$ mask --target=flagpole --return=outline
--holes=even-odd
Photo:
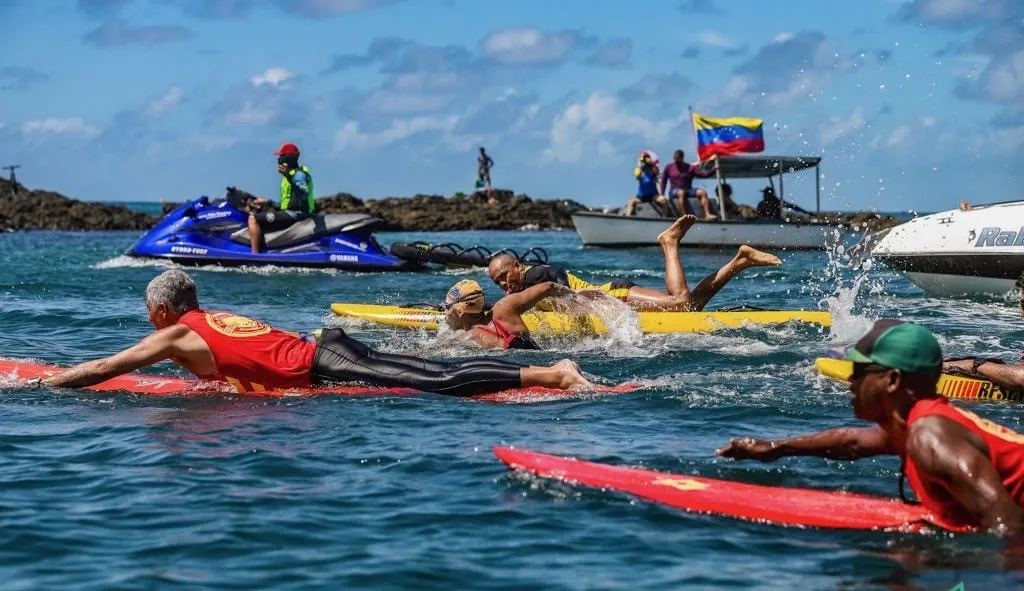
[[[723,181],[719,165],[717,153],[713,158],[715,159],[716,171],[717,194],[721,218],[724,222],[727,216],[724,199],[723,191],[721,187]],[[697,165],[703,168],[703,163],[700,157],[699,148],[699,141],[693,114],[692,106],[688,106],[688,110],[690,115],[690,121],[694,136],[695,147],[697,151]]]
[[[692,106],[688,106],[689,117],[691,126],[693,133],[695,145],[695,149],[698,156],[697,163],[700,167],[702,164],[699,153],[699,145],[696,127],[694,123],[694,116]]]

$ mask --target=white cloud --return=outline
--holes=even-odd
[[[100,133],[99,129],[86,123],[82,118],[76,117],[63,118],[49,117],[50,118],[39,119],[23,122],[20,127],[22,134],[30,136],[37,136],[49,134],[56,135],[65,135],[85,137],[94,137]]]
[[[931,127],[935,125],[936,121],[935,117],[930,116],[926,116],[921,119],[921,124],[925,127]]]
[[[183,90],[178,86],[172,86],[165,94],[152,100],[144,107],[145,114],[151,117],[158,117],[177,107],[181,102],[184,96]]]
[[[227,149],[238,143],[236,138],[224,135],[217,135],[197,134],[187,138],[184,142],[189,152],[196,150],[200,150],[206,152],[218,151]]]
[[[492,58],[505,63],[548,63],[562,60],[569,52],[577,40],[578,35],[570,30],[551,34],[545,33],[535,28],[520,28],[516,27],[497,31],[483,40],[484,51]]]
[[[903,124],[905,125],[900,125],[893,129],[893,130],[885,140],[885,146],[889,148],[895,148],[900,147],[909,136],[911,131],[910,126]]]
[[[697,40],[700,42],[710,46],[727,48],[733,45],[729,40],[715,32],[711,31],[704,31],[697,36]]]
[[[266,125],[275,119],[278,114],[278,108],[276,103],[271,104],[263,101],[251,100],[244,100],[236,109],[224,115],[224,122],[230,125],[234,124],[241,125],[261,126]]]
[[[668,140],[672,131],[685,121],[685,117],[658,121],[650,121],[642,117],[628,113],[612,94],[602,91],[591,94],[583,103],[572,104],[555,118],[550,134],[550,145],[544,152],[545,158],[569,162],[576,162],[587,156],[592,156],[595,146],[599,155],[610,155],[616,152],[610,141],[603,135],[610,134],[641,136],[650,145],[662,144]]]
[[[771,42],[775,44],[783,43],[792,39],[794,36],[791,32],[780,32],[772,38]]]
[[[378,132],[363,132],[359,123],[355,121],[347,121],[336,133],[334,137],[333,146],[336,153],[348,150],[372,150],[410,137],[423,132],[433,131],[443,134],[449,133],[460,120],[456,115],[445,117],[415,117],[407,119],[395,119],[388,128]]]
[[[270,67],[262,73],[253,76],[249,79],[253,86],[258,87],[265,85],[276,87],[281,86],[295,77],[294,73],[284,68],[278,67]]]
[[[833,143],[852,132],[861,128],[865,125],[866,121],[863,107],[857,107],[847,119],[841,119],[832,117],[825,123],[820,126],[820,138],[823,145],[828,145]]]
[[[1024,49],[995,62],[984,72],[980,81],[984,96],[990,100],[998,102],[1014,102],[1019,100],[1024,102]]]
[[[373,113],[388,115],[395,115],[419,113],[435,111],[445,107],[453,100],[450,96],[409,92],[398,92],[381,89],[373,92],[365,101],[366,108]]]

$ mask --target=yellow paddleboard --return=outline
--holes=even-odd
[[[683,333],[708,332],[724,328],[752,325],[777,324],[792,321],[812,323],[827,327],[832,323],[830,313],[826,311],[780,311],[741,310],[737,311],[668,312],[639,312],[641,330],[645,333]],[[335,314],[392,326],[422,329],[437,329],[440,323],[444,322],[443,312],[431,310],[382,305],[335,303],[330,306]],[[569,334],[603,334],[609,331],[597,316],[571,316],[563,313],[534,311],[522,315],[531,333],[552,335]]]
[[[977,400],[997,400],[1017,402],[1024,402],[1024,392],[1005,390],[999,386],[987,380],[947,373],[943,373],[940,377],[937,386],[938,393],[950,398]],[[830,358],[817,358],[815,362],[815,368],[821,374],[838,381],[848,383],[852,370],[852,362],[847,360]]]

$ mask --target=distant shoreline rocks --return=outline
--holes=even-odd
[[[536,200],[526,195],[498,189],[493,192],[495,203],[491,206],[484,195],[459,193],[451,197],[418,194],[411,197],[394,197],[364,200],[348,193],[339,193],[317,199],[318,213],[367,213],[384,219],[386,224],[381,231],[538,230],[574,230],[571,214],[577,211],[601,211],[572,200]],[[0,179],[0,231],[37,230],[79,231],[122,230],[148,230],[163,216],[134,211],[125,206],[78,201],[54,192],[26,188],[19,184],[17,194],[13,194],[11,184],[5,179]],[[867,212],[831,212],[812,216],[793,216],[793,220],[824,221],[849,225],[854,231],[879,230],[897,225],[903,221],[895,217]],[[740,215],[746,218],[757,217],[754,208],[740,203]],[[163,214],[173,210],[179,203],[163,203]]]

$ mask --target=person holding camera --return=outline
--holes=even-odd
[[[668,202],[664,195],[659,194],[658,187],[660,172],[657,159],[648,151],[643,151],[634,170],[634,176],[638,183],[637,196],[629,201],[623,215],[632,216],[637,205],[641,203],[656,203],[665,218],[669,216]]]
[[[312,175],[307,166],[298,164],[300,152],[294,143],[285,143],[273,154],[278,156],[277,169],[282,176],[280,188],[280,201],[279,208],[274,208],[272,202],[265,198],[257,198],[250,205],[260,211],[249,214],[248,227],[252,251],[255,255],[261,251],[264,233],[282,230],[312,215],[315,209],[315,199]]]

